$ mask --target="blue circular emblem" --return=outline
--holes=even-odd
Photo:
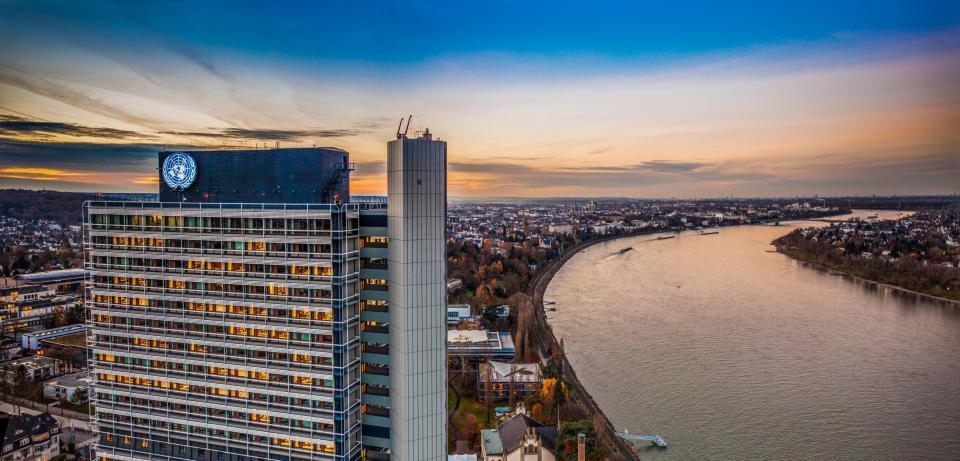
[[[162,176],[167,185],[174,190],[184,190],[195,181],[197,169],[196,163],[192,156],[185,153],[173,153],[164,160],[162,168]]]

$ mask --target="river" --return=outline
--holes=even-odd
[[[661,435],[671,446],[666,449],[640,447],[643,459],[701,459],[722,460],[775,459],[956,459],[960,456],[960,306],[930,300],[821,271],[772,251],[771,241],[803,223],[787,223],[783,226],[748,226],[721,228],[719,234],[702,236],[688,231],[673,239],[658,240],[648,235],[615,240],[591,246],[567,262],[548,287],[544,299],[556,302],[557,312],[547,312],[557,337],[564,339],[567,355],[579,378],[618,429],[628,428],[632,433]],[[634,250],[618,254],[626,246]]]

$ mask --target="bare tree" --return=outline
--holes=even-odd
[[[511,364],[510,376],[509,399],[509,408],[513,409],[515,405],[516,392],[515,388],[516,384],[516,380],[515,378],[517,370],[516,368],[516,364]]]
[[[492,421],[491,416],[491,412],[493,403],[492,386],[492,374],[489,368],[489,361],[488,366],[487,372],[483,374],[484,384],[484,401],[486,409],[487,417],[487,422],[488,424]]]

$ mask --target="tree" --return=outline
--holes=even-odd
[[[576,459],[577,452],[578,434],[584,433],[585,437],[586,450],[588,454],[596,452],[597,444],[597,439],[593,422],[588,419],[584,419],[576,421],[565,422],[560,425],[556,446],[561,450],[560,454],[563,459],[570,460]]]
[[[67,324],[67,316],[65,310],[62,306],[56,306],[53,311],[50,315],[45,322],[47,328],[55,328],[63,326]]]
[[[79,388],[75,390],[70,399],[71,403],[78,405],[85,405],[88,401],[88,395],[87,388]]]
[[[531,346],[535,325],[534,311],[532,303],[526,294],[519,294],[514,298],[516,302],[514,306],[517,321],[516,328],[516,344],[517,356],[524,360],[530,359],[533,354]]]
[[[531,407],[530,413],[530,417],[535,420],[541,422],[543,421],[543,404],[539,403],[534,403]]]
[[[11,403],[18,415],[22,412],[20,404],[21,400],[32,400],[38,397],[38,386],[33,380],[28,377],[25,365],[20,365],[13,370],[8,366],[4,366],[3,381],[4,392],[10,397]]]
[[[567,400],[567,391],[562,381],[556,378],[546,378],[543,382],[541,390],[541,400],[549,410],[544,422],[555,421],[559,421],[558,412],[561,407]]]
[[[465,440],[470,442],[471,446],[473,446],[474,442],[480,434],[480,426],[477,417],[472,413],[462,411],[461,423],[458,434],[460,440]]]
[[[84,323],[86,319],[86,313],[85,306],[80,303],[76,303],[67,309],[66,314],[66,321],[68,325],[79,324]]]
[[[72,369],[84,368],[86,365],[87,359],[85,354],[82,349],[67,347],[52,347],[47,354],[50,358],[58,359],[64,362]]]
[[[484,382],[484,393],[483,397],[486,411],[487,421],[488,425],[492,420],[492,408],[493,404],[492,383],[492,373],[489,369],[488,372],[483,376]]]
[[[568,395],[567,389],[563,382],[564,381],[558,381],[553,393],[553,397],[551,409],[551,416],[556,415],[558,425],[560,422],[560,410],[567,401]]]

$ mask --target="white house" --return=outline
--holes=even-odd
[[[447,304],[447,325],[455,325],[467,319],[471,316],[471,309],[469,304]]]
[[[43,395],[47,398],[61,400],[72,401],[75,393],[80,390],[84,390],[89,397],[89,387],[93,380],[86,371],[62,376],[58,378],[45,382],[43,386]]]

